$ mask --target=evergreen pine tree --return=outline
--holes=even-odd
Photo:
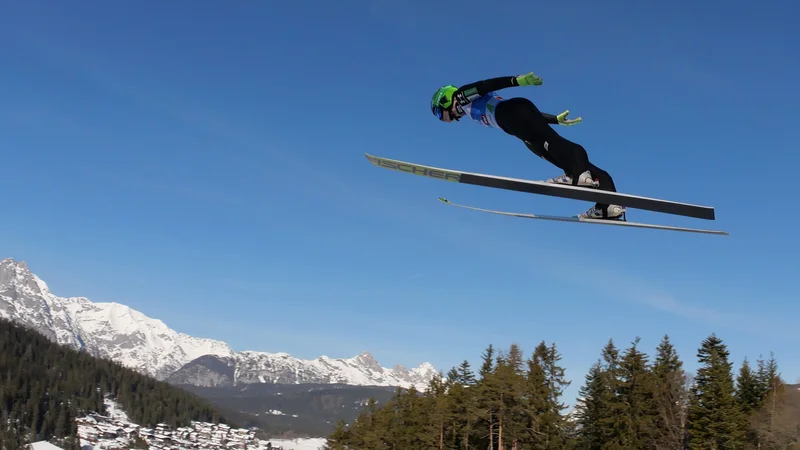
[[[688,410],[688,393],[686,387],[686,375],[683,369],[683,364],[668,336],[665,335],[657,348],[657,354],[652,367],[654,382],[654,401],[657,414],[653,427],[654,435],[654,448],[668,450],[683,450],[686,437],[685,433]]]
[[[770,352],[770,356],[768,360],[759,359],[758,364],[758,368],[755,376],[758,387],[758,398],[762,401],[774,387],[774,380],[779,377],[777,363],[773,352]]]
[[[433,445],[427,444],[433,448],[443,450],[445,446],[446,437],[452,424],[452,411],[449,407],[448,399],[446,397],[446,392],[453,384],[443,380],[440,374],[436,374],[428,384],[428,388],[425,394],[427,399],[428,421],[425,428],[425,433],[429,440],[434,441]]]
[[[529,397],[526,410],[529,426],[529,441],[532,449],[542,449],[565,448],[568,439],[566,419],[562,413],[566,406],[561,400],[564,390],[570,383],[566,378],[564,369],[559,364],[561,357],[553,343],[549,348],[543,340],[537,346],[528,362],[528,370],[526,388]]]
[[[618,422],[622,427],[619,433],[619,445],[623,448],[646,448],[652,445],[655,439],[654,427],[657,416],[657,411],[654,399],[655,384],[649,365],[647,355],[636,348],[640,340],[637,336],[631,347],[627,349],[620,362],[620,378],[615,403],[621,405],[621,414]]]
[[[352,441],[351,432],[348,428],[348,424],[342,419],[337,424],[335,429],[326,437],[326,441],[321,450],[346,450],[354,447]]]
[[[763,400],[763,393],[756,373],[752,371],[748,360],[745,356],[736,381],[736,391],[735,396],[744,415],[748,418],[752,417],[760,407]],[[746,441],[750,444],[757,447],[759,440],[758,434],[755,427],[749,426],[746,432]]]
[[[451,425],[450,430],[452,434],[450,441],[453,449],[466,449],[470,448],[471,436],[478,418],[477,399],[475,386],[476,380],[469,363],[465,359],[457,369],[458,376],[450,386],[450,390],[448,394],[448,402],[452,412],[451,417]]]
[[[611,401],[612,391],[600,359],[591,366],[585,377],[585,382],[579,389],[579,401],[574,412],[576,424],[579,429],[577,434],[578,448],[586,450],[599,450],[604,448],[609,435],[603,422],[609,413],[609,406]]]
[[[494,375],[495,364],[494,357],[494,347],[490,344],[482,355],[482,363],[479,373],[480,378],[478,383],[477,394],[476,416],[487,431],[483,435],[487,445],[482,447],[491,450],[495,450],[496,436],[496,421],[498,408],[497,399],[497,384]]]
[[[476,381],[475,376],[468,361],[464,360],[459,366],[457,371],[458,375],[458,382],[463,385],[468,386],[474,385]]]
[[[794,434],[797,439],[791,437],[791,430],[788,434],[774,431],[775,417],[776,410],[784,409],[780,403],[786,401],[783,382],[778,371],[778,366],[774,353],[770,352],[769,360],[759,358],[757,370],[754,375],[759,407],[752,412],[752,435],[757,445],[765,446],[771,444],[779,447],[783,444],[800,442],[800,427],[796,427]],[[793,414],[791,412],[787,415],[800,419],[800,414]]]
[[[372,448],[379,448],[382,444],[384,440],[381,432],[379,410],[379,409],[373,396],[368,401],[366,408],[360,415],[359,419],[363,428],[361,433],[362,445]]]
[[[763,397],[762,386],[758,385],[760,381],[752,370],[748,360],[745,356],[736,381],[736,397],[739,402],[740,406],[745,414],[750,415],[753,411],[759,407]]]
[[[625,419],[627,407],[618,395],[621,383],[621,374],[619,350],[610,338],[602,351],[601,356],[604,365],[603,372],[604,383],[607,390],[604,397],[606,410],[601,417],[599,424],[604,437],[603,448],[608,449],[619,449],[626,448],[624,435],[625,425]]]
[[[695,385],[689,413],[689,446],[690,450],[711,449],[744,448],[745,418],[734,396],[735,391],[731,364],[728,359],[729,353],[725,344],[713,333],[702,342],[697,354],[701,366],[695,377]]]
[[[446,380],[451,383],[454,383],[458,381],[459,377],[459,373],[457,368],[456,367],[452,367],[448,372],[446,376]]]
[[[497,419],[497,438],[498,448],[503,449],[507,446],[511,447],[522,438],[526,428],[525,413],[525,407],[523,403],[524,377],[523,365],[524,361],[522,351],[518,345],[512,344],[507,353],[498,356],[495,369],[492,377],[494,390],[493,390],[495,411]]]
[[[547,411],[548,386],[547,375],[545,366],[546,346],[542,341],[534,350],[527,362],[527,370],[524,387],[524,396],[526,400],[524,407],[525,419],[527,423],[527,437],[533,448],[542,448],[547,439],[547,426],[542,416]]]

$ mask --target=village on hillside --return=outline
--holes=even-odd
[[[129,448],[138,441],[143,441],[150,449],[173,450],[196,449],[283,450],[255,437],[255,429],[232,428],[227,425],[192,421],[191,426],[172,429],[166,424],[159,424],[154,428],[146,428],[121,420],[98,414],[92,414],[76,420],[82,450],[97,449],[107,450]]]
[[[106,405],[110,415],[94,413],[89,414],[76,420],[82,450],[104,450],[137,448],[137,444],[145,444],[149,449],[168,450],[188,450],[192,449],[219,450],[291,450],[254,437],[257,429],[233,428],[227,425],[195,421],[191,422],[190,426],[173,429],[167,424],[158,424],[153,428],[142,427],[129,421],[126,414],[110,399],[106,398]]]

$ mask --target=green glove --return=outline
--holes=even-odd
[[[538,86],[543,84],[541,78],[536,75],[532,72],[529,73],[522,75],[516,76],[516,80],[519,86]]]
[[[567,126],[576,124],[581,122],[583,118],[579,117],[575,119],[568,119],[565,117],[569,114],[569,110],[565,110],[565,111],[556,116],[559,124],[561,125],[565,125]]]

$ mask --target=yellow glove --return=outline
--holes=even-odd
[[[566,118],[569,113],[569,110],[565,110],[565,111],[556,116],[559,124],[568,126],[576,124],[581,122],[583,118],[579,117],[575,119],[568,119]]]
[[[543,84],[541,78],[536,75],[532,72],[529,73],[522,75],[516,76],[516,80],[519,86],[538,86]]]

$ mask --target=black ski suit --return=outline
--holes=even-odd
[[[604,170],[591,163],[584,147],[561,136],[550,126],[558,124],[557,116],[551,114],[543,113],[527,98],[517,97],[503,100],[495,107],[494,116],[498,126],[505,132],[522,140],[529,150],[562,170],[573,179],[572,184],[577,185],[580,175],[587,170],[591,173],[593,179],[599,182],[599,189],[616,192],[616,188],[612,177]],[[458,112],[463,113],[462,107],[494,91],[517,86],[516,76],[508,76],[489,79],[462,86],[454,93],[453,98]],[[609,205],[597,203],[598,208],[604,209]]]

